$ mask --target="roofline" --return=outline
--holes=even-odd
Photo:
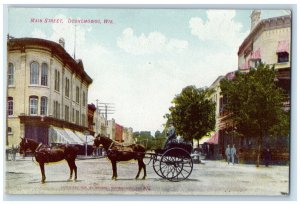
[[[291,16],[289,15],[286,15],[282,16],[274,17],[266,19],[262,19],[252,30],[244,40],[240,46],[239,45],[238,56],[239,56],[242,51],[247,45],[249,43],[250,39],[252,39],[257,33],[258,32],[264,27],[266,22],[279,19],[282,18],[289,18],[290,20]]]
[[[37,38],[12,38],[8,39],[7,44],[8,51],[19,50],[21,50],[21,52],[25,52],[25,49],[29,47],[28,46],[32,45],[33,46],[42,46],[47,48],[51,50],[51,55],[54,55],[58,57],[62,61],[64,65],[69,65],[70,69],[81,77],[82,77],[85,82],[89,85],[93,82],[92,78],[84,71],[84,68],[82,62],[77,63],[76,60],[71,57],[61,45],[55,42],[43,39]]]

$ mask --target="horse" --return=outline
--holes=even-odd
[[[44,165],[45,164],[53,162],[58,162],[64,160],[66,160],[69,166],[70,170],[70,176],[68,180],[72,180],[73,170],[75,174],[74,179],[76,182],[77,178],[77,167],[75,163],[75,160],[77,156],[78,148],[72,145],[64,144],[53,146],[51,147],[47,145],[40,143],[37,142],[31,139],[23,138],[21,138],[20,147],[20,154],[25,154],[26,151],[29,150],[34,154],[36,160],[39,164],[42,176],[42,178],[41,182],[44,183],[46,179]]]
[[[120,144],[118,144],[109,138],[105,136],[98,135],[94,140],[94,147],[99,147],[100,144],[102,144],[107,154],[108,159],[111,161],[113,173],[112,180],[116,180],[117,178],[117,162],[122,161],[126,161],[131,160],[133,159],[138,161],[138,172],[135,178],[138,179],[142,168],[144,171],[144,175],[142,179],[145,179],[146,175],[146,166],[144,162],[143,163],[143,159],[145,156],[145,150],[144,146],[138,144],[134,144],[126,146],[124,146]]]

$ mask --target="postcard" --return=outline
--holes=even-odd
[[[45,6],[37,7],[8,5],[6,43],[7,52],[6,83],[6,121],[4,190],[6,195],[62,195],[183,196],[279,196],[286,197],[290,195],[291,132],[290,128],[291,110],[292,30],[293,12],[284,8],[269,9],[264,7],[255,9],[247,8],[167,8],[103,8],[99,6],[73,7]]]

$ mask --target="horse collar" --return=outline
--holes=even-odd
[[[42,145],[42,144],[41,142],[35,150],[36,153],[38,150]]]

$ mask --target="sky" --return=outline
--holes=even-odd
[[[168,108],[172,105],[172,99],[181,92],[184,87],[191,85],[198,87],[210,86],[217,77],[237,69],[238,58],[237,54],[238,48],[250,31],[250,15],[252,10],[243,9],[239,10],[177,9],[116,9],[82,8],[16,8],[10,7],[8,11],[8,34],[16,38],[27,37],[43,38],[57,42],[62,36],[65,40],[65,48],[70,55],[74,56],[74,48],[76,43],[75,59],[82,59],[86,73],[93,79],[93,83],[89,86],[88,102],[96,104],[97,98],[100,102],[113,103],[114,114],[107,116],[115,119],[117,123],[125,127],[132,127],[134,131],[151,131],[153,135],[156,130],[163,131],[163,124],[167,121],[162,117],[169,112]],[[287,15],[287,10],[262,10],[261,18],[265,19],[276,16]],[[102,23],[76,23],[70,23],[71,19],[92,20],[97,20]],[[51,19],[59,19],[60,23],[52,23],[47,21]],[[75,27],[76,29],[76,42],[75,39]]]

